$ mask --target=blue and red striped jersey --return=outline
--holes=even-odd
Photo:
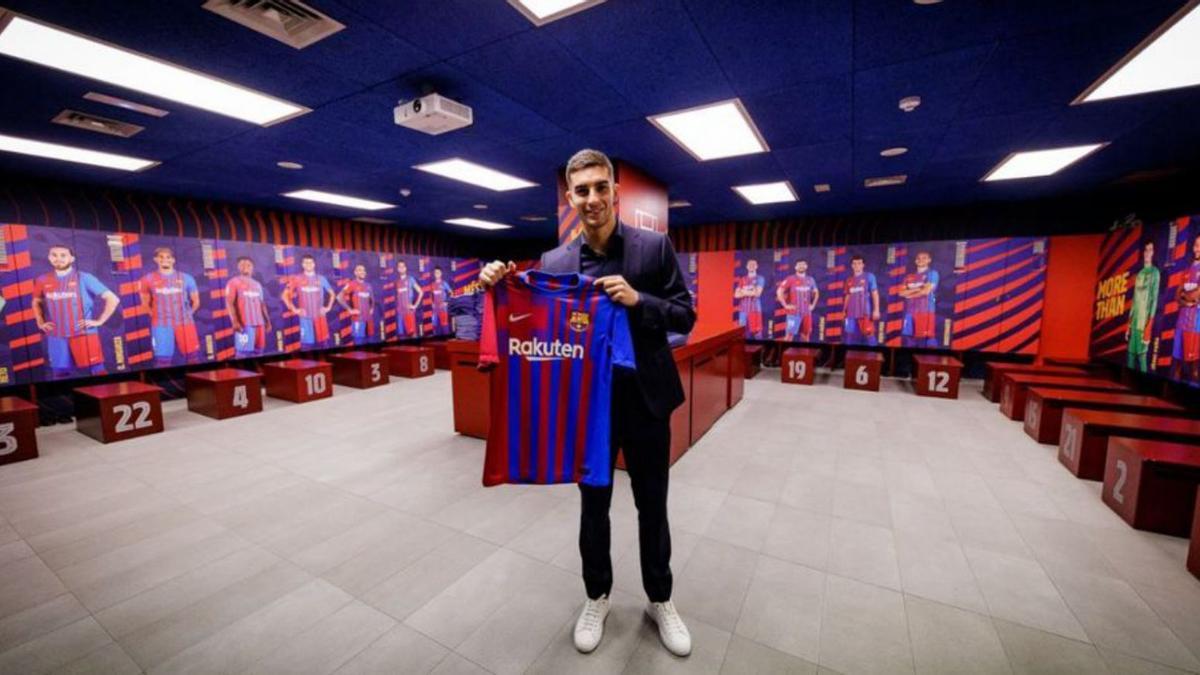
[[[485,303],[479,364],[496,366],[491,375],[490,423],[482,484],[489,486],[504,483],[579,483],[605,487],[611,482],[610,415],[613,367],[635,368],[634,353],[625,307],[615,303],[586,276],[533,271],[510,274],[490,290]]]
[[[140,281],[142,291],[146,294],[153,326],[174,326],[194,323],[190,297],[192,293],[198,293],[198,288],[192,275],[179,271],[175,271],[166,274],[156,270],[145,275]]]
[[[36,278],[32,296],[43,301],[44,320],[54,325],[50,334],[57,337],[73,337],[97,332],[95,328],[80,328],[79,323],[84,320],[93,319],[94,300],[111,291],[93,275],[86,272],[78,272],[73,269],[65,273],[47,272]]]

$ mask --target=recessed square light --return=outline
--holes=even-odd
[[[769,148],[739,98],[683,110],[651,116],[647,119],[699,161],[703,161],[766,152]]]
[[[797,196],[788,180],[777,182],[736,186],[732,188],[753,205],[757,205],[797,201]]]
[[[0,54],[175,101],[188,105],[265,126],[309,112],[307,108],[147,56],[10,13],[0,14]]]
[[[541,26],[597,5],[601,4],[606,0],[508,0],[511,5],[523,14],[526,18],[537,26]]]
[[[1052,175],[1107,145],[1107,143],[1091,144],[1033,151],[1012,153],[986,174],[981,180],[986,182]]]
[[[158,161],[87,149],[71,146],[0,134],[0,151],[85,164],[128,171],[140,171],[158,165]]]
[[[1200,3],[1193,0],[1171,17],[1072,102],[1076,104],[1159,91],[1188,87],[1200,84]]]
[[[492,230],[511,229],[511,225],[467,217],[457,218],[444,220],[445,223],[487,230]]]
[[[285,193],[281,195],[292,198],[372,211],[392,208],[396,205],[351,196],[310,189],[304,189]]]
[[[506,191],[537,186],[536,184],[514,176],[459,158],[417,165],[412,168],[497,191]]]

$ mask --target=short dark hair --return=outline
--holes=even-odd
[[[357,268],[362,267],[363,267],[365,271],[366,267],[366,264],[359,262],[361,263],[356,263],[352,269],[357,270]]]
[[[313,255],[309,254],[303,254],[301,258],[302,261],[306,259],[315,261],[315,257]]]
[[[914,259],[917,255],[918,256],[923,254],[932,259],[932,254],[927,250],[917,250],[914,255]]]
[[[157,257],[160,253],[168,253],[174,256],[173,248],[164,246],[160,246],[155,248],[153,257]]]
[[[574,173],[592,167],[606,167],[611,181],[615,179],[615,173],[612,162],[607,155],[600,151],[592,149],[584,149],[577,152],[568,160],[564,174],[567,186],[571,186],[570,176]]]
[[[440,266],[435,266],[433,269],[436,271],[443,271],[442,267]]]
[[[71,247],[67,245],[59,243],[54,243],[49,246],[48,251],[57,248],[63,249],[67,251],[72,257],[76,257],[75,253]]]
[[[865,262],[865,258],[860,254],[855,254],[851,256],[850,261],[853,262],[856,260]]]
[[[250,257],[246,256],[239,256],[236,260],[237,264],[243,261],[251,262],[249,263],[253,264],[253,260]]]

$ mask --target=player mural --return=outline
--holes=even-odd
[[[349,342],[355,345],[361,345],[373,340],[376,334],[376,305],[374,288],[368,278],[368,264],[360,262],[353,265],[351,279],[345,283],[337,296],[337,301],[350,317]]]
[[[762,296],[766,286],[766,280],[759,272],[758,259],[754,257],[746,257],[743,261],[735,257],[737,264],[733,293],[735,305],[735,317],[738,325],[745,329],[746,337],[752,339],[762,339],[766,337],[764,332]]]
[[[229,279],[224,289],[224,299],[234,333],[234,345],[237,359],[262,355],[266,352],[269,338],[272,330],[272,322],[263,285],[256,276],[256,263],[249,255],[241,255],[235,261],[236,275]]]
[[[1095,293],[1090,351],[1092,357],[1117,362],[1137,371],[1162,375],[1191,386],[1200,386],[1200,218],[1184,216],[1164,223],[1147,224],[1134,220],[1132,226],[1108,232],[1102,240]]]
[[[1200,384],[1200,235],[1196,235],[1192,239],[1179,273],[1182,277],[1175,294],[1178,309],[1175,320],[1170,377],[1193,385]]]
[[[843,343],[847,345],[865,345],[872,346],[878,344],[877,325],[880,320],[880,296],[876,275],[866,269],[866,258],[860,254],[853,254],[850,258],[850,275],[844,280],[845,303],[845,314],[843,324]]]
[[[316,258],[313,254],[303,253],[299,260],[300,271],[289,276],[284,283],[281,298],[288,311],[298,318],[300,349],[318,349],[330,346],[332,341],[328,315],[335,303],[335,292],[326,277],[318,272]]]
[[[1150,239],[1141,243],[1142,267],[1135,277],[1132,300],[1127,327],[1124,338],[1127,343],[1127,367],[1135,368],[1141,372],[1149,372],[1147,359],[1152,338],[1159,296],[1161,273],[1155,265],[1156,243]]]
[[[791,265],[791,272],[776,287],[776,299],[784,314],[784,324],[783,339],[787,341],[813,342],[814,319],[821,296],[817,280],[809,274],[809,264],[806,258],[798,257]],[[781,264],[786,266],[788,262],[786,252],[782,252]]]
[[[420,337],[421,322],[419,318],[419,310],[425,293],[415,274],[410,271],[409,261],[403,258],[399,258],[396,263],[395,290],[394,299],[396,318],[396,330],[395,337],[402,339]]]
[[[186,363],[196,363],[202,361],[201,346],[194,316],[200,306],[200,293],[193,276],[176,268],[176,257],[173,248],[168,246],[159,246],[154,249],[153,258],[155,269],[142,277],[139,283],[141,306],[150,317],[152,345],[156,366],[163,367],[173,365],[178,357]]]
[[[115,313],[120,303],[118,296],[100,281],[94,273],[77,270],[75,250],[69,245],[57,240],[49,245],[46,258],[51,269],[39,275],[34,281],[32,291],[32,309],[38,329],[43,333],[44,357],[51,379],[57,379],[84,374],[99,375],[107,372],[98,328],[106,323]]]
[[[432,323],[432,335],[449,335],[452,331],[449,315],[449,301],[452,296],[452,289],[445,277],[445,273],[441,265],[434,265],[432,272],[433,277],[428,289],[429,296],[431,300],[430,314]]]

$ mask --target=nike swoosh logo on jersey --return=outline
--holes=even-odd
[[[519,315],[510,313],[509,318],[509,323],[514,323],[523,320],[533,315],[531,313],[521,314]]]

